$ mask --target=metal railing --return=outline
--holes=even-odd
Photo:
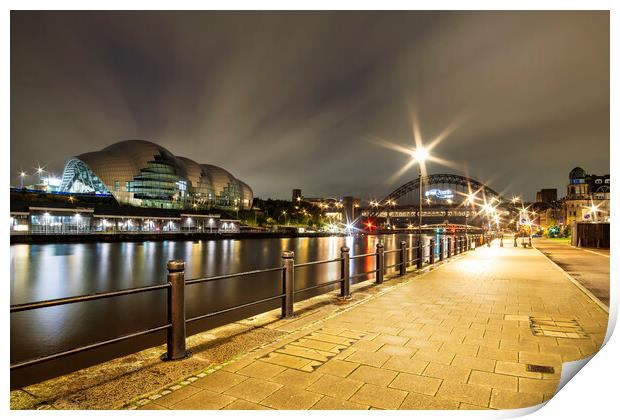
[[[294,314],[295,296],[301,293],[334,285],[340,284],[339,300],[351,300],[350,284],[353,279],[375,274],[375,284],[382,284],[389,268],[397,268],[399,276],[406,275],[408,267],[415,263],[418,270],[424,267],[423,250],[428,246],[428,265],[434,265],[437,260],[441,261],[472,249],[477,245],[490,244],[491,236],[470,235],[466,237],[456,237],[454,241],[449,237],[441,238],[437,254],[434,238],[426,245],[418,241],[415,246],[409,247],[406,241],[402,241],[399,248],[385,251],[383,243],[377,243],[375,252],[350,256],[350,249],[345,246],[341,248],[339,258],[295,264],[293,251],[283,251],[282,256],[282,265],[277,267],[185,280],[185,264],[184,260],[170,260],[167,264],[167,283],[165,284],[49,300],[21,304],[11,305],[10,312],[15,313],[50,307],[160,290],[167,290],[167,323],[162,325],[56,353],[10,364],[10,370],[26,367],[163,330],[167,331],[166,345],[168,351],[162,356],[162,360],[176,360],[191,356],[186,349],[186,324],[251,306],[276,300],[281,300],[281,313],[283,318],[291,318]],[[190,318],[186,318],[185,305],[185,290],[187,286],[233,278],[276,272],[281,274],[282,292],[277,295],[252,301]],[[337,279],[295,290],[295,270],[319,265],[339,263],[341,273]],[[354,259],[374,257],[375,261],[374,269],[354,274],[350,273],[350,265]],[[385,254],[397,253],[397,263],[385,266]]]

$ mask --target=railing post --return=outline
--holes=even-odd
[[[429,256],[429,264],[432,265],[435,263],[435,240],[432,238],[431,237],[429,244],[430,253]]]
[[[282,318],[288,318],[292,317],[294,313],[293,309],[294,301],[294,251],[282,251],[282,264],[284,268],[283,273],[283,293],[284,295],[282,299]]]
[[[170,260],[167,264],[167,279],[170,286],[167,290],[167,317],[168,323],[172,325],[167,329],[167,351],[161,359],[170,361],[184,358],[191,355],[186,349],[185,297],[184,299],[185,284],[184,273],[185,262],[182,260]]]
[[[439,260],[442,261],[444,260],[444,254],[445,242],[445,238],[441,237],[439,241]]]
[[[503,234],[500,238],[500,247],[504,247],[503,240]]]
[[[529,246],[530,248],[532,247],[532,243],[531,234],[528,239],[529,241]]]
[[[423,249],[422,240],[423,239],[419,238],[417,244],[417,263],[416,265],[417,269],[421,269],[423,265]]]
[[[487,247],[491,247],[491,241],[492,241],[490,236],[487,236],[486,241],[487,239]]]
[[[377,243],[376,248],[376,283],[379,284],[383,283],[384,271],[384,245],[381,243]]]
[[[400,253],[400,269],[399,273],[401,276],[406,274],[407,249],[407,242],[405,241],[401,241],[400,246],[401,244]]]
[[[449,237],[447,239],[447,257],[448,259],[451,257],[452,253],[452,239],[453,238]]]
[[[350,297],[350,286],[349,271],[350,259],[349,248],[344,245],[341,249],[341,259],[342,257],[341,266],[341,280],[342,278],[341,286],[341,290],[340,297],[344,299]]]

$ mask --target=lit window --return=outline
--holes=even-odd
[[[114,181],[114,188],[116,192],[120,192],[120,181],[116,181],[118,180]]]

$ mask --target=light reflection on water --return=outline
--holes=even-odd
[[[281,251],[294,250],[296,263],[337,258],[343,245],[349,246],[352,256],[373,252],[378,241],[383,239],[386,250],[397,248],[403,239],[411,246],[415,243],[415,235],[387,235],[382,237],[372,236],[349,237],[245,239],[109,243],[11,245],[11,304],[21,303],[166,283],[166,262],[171,259],[186,260],[186,279],[281,266]],[[159,291],[11,314],[11,361],[23,360],[114,337],[166,323],[165,292]],[[248,277],[236,278],[190,286],[186,291],[187,318],[281,293],[281,273],[267,273]],[[122,354],[163,342],[163,334],[150,336],[72,357],[77,365],[87,365],[95,360],[104,360],[112,354]],[[295,275],[296,290],[336,279],[341,275],[338,262],[297,269]],[[274,301],[216,317],[188,326],[188,335],[278,307],[280,302]],[[351,261],[351,274],[374,269],[374,256]],[[339,287],[335,285],[314,291],[298,294],[296,301]],[[56,362],[49,372],[67,369],[68,360]],[[397,263],[398,253],[386,254],[386,265]],[[46,370],[37,366],[39,377]],[[364,281],[357,277],[354,282]]]

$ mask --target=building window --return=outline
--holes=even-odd
[[[608,178],[609,179],[605,179],[605,183],[608,184],[610,183],[610,179]]]
[[[603,182],[603,180],[601,179],[596,179],[595,182],[597,184],[602,184]]]
[[[125,190],[128,192],[132,191],[131,190],[131,185],[130,181],[126,181],[125,184]]]
[[[114,189],[116,192],[120,192],[120,181],[114,181]]]

